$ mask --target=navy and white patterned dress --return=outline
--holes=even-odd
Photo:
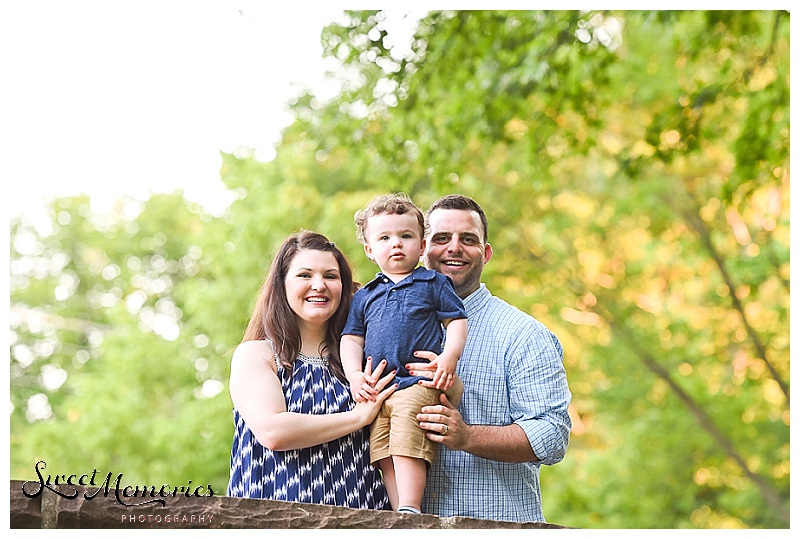
[[[371,465],[369,459],[369,430],[361,429],[336,440],[307,448],[285,451],[271,451],[257,441],[235,407],[233,411],[235,430],[231,455],[230,480],[226,496],[343,506],[364,509],[388,509],[388,498],[378,470]],[[302,355],[295,361],[291,375],[277,360],[277,372],[284,391],[287,411],[308,414],[328,414],[349,411],[355,406],[349,388],[329,371],[327,358],[310,358]]]

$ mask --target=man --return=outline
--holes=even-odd
[[[448,195],[435,202],[426,213],[429,229],[424,259],[426,266],[451,278],[457,294],[463,299],[468,318],[468,338],[456,372],[464,382],[464,394],[457,410],[442,394],[440,405],[424,407],[418,417],[429,438],[442,444],[438,458],[430,470],[423,502],[423,511],[444,516],[457,515],[485,519],[527,522],[544,522],[539,481],[539,467],[562,461],[567,448],[571,426],[568,408],[571,398],[563,365],[563,349],[557,337],[538,321],[490,293],[481,280],[482,270],[493,256],[484,211],[472,199],[459,195]],[[433,360],[432,365],[411,363],[408,370],[428,373],[435,368],[435,354],[419,353],[419,357]]]

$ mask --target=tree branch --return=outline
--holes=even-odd
[[[604,318],[611,328],[613,333],[625,341],[628,347],[634,351],[645,366],[660,379],[664,381],[678,398],[690,411],[700,424],[723,449],[726,454],[737,463],[744,473],[757,487],[768,504],[776,509],[780,518],[789,524],[789,512],[787,507],[781,502],[780,495],[764,477],[751,470],[744,458],[736,449],[731,439],[726,436],[716,425],[713,420],[698,404],[672,377],[668,371],[649,354],[639,348],[635,340],[612,321],[608,314],[596,313]]]
[[[729,287],[731,301],[734,309],[738,313],[758,356],[766,365],[772,377],[778,384],[785,396],[787,409],[790,405],[790,396],[788,387],[775,367],[768,358],[765,346],[747,318],[743,304],[735,294],[736,286],[726,267],[722,256],[714,245],[708,228],[697,212],[683,209],[683,213],[690,226],[698,235],[703,246],[716,265],[725,283]]]

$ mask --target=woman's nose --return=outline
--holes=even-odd
[[[312,287],[311,285],[312,290],[318,291],[322,291],[325,287],[325,283],[321,276],[317,276],[319,277],[314,277],[312,280]]]

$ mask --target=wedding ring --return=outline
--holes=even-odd
[[[448,425],[445,424],[444,426],[444,430],[443,435],[446,435],[449,429]]]

